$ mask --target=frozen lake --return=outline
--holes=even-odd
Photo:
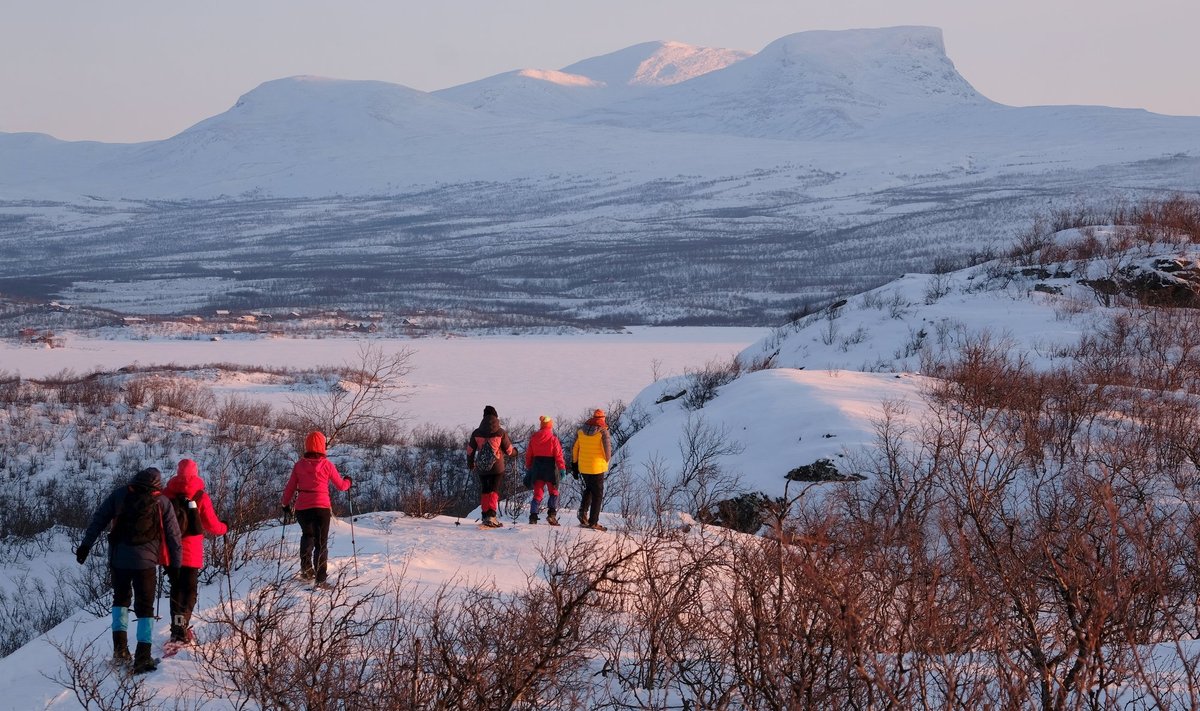
[[[6,344],[0,346],[0,369],[36,379],[66,369],[84,372],[94,369],[113,370],[127,365],[228,363],[300,367],[352,363],[365,340],[389,349],[411,348],[411,396],[396,409],[412,424],[424,422],[447,426],[477,425],[485,404],[495,405],[504,423],[534,422],[539,414],[571,418],[617,399],[629,401],[652,380],[656,368],[660,376],[678,374],[717,359],[729,358],[769,331],[763,328],[676,327],[632,327],[624,334],[597,334],[562,336],[485,336],[475,337],[286,339],[282,338],[230,339],[214,342],[203,340],[114,340],[67,335],[65,348],[50,349]],[[218,387],[218,392],[240,392],[285,408],[291,391],[246,383]]]

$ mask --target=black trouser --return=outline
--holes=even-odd
[[[156,581],[157,569],[153,567],[144,569],[128,569],[113,567],[111,571],[113,590],[113,606],[128,608],[133,601],[134,614],[139,618],[148,618],[154,616],[154,603],[156,595]]]
[[[168,576],[170,584],[170,607],[172,631],[180,633],[190,625],[190,621],[194,607],[197,601],[198,580],[200,568],[183,567],[173,576],[168,568]]]
[[[300,543],[300,563],[302,572],[315,572],[315,581],[322,584],[327,578],[327,542],[331,517],[331,510],[327,508],[309,508],[295,511],[295,515],[302,532]]]
[[[579,516],[582,517],[587,511],[587,521],[590,526],[598,523],[604,488],[604,474],[582,474],[584,487],[579,508]]]

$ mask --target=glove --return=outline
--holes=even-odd
[[[294,512],[291,506],[283,505],[281,508],[281,518],[285,523],[289,521],[293,518]]]
[[[556,483],[561,481],[566,475],[566,470],[561,469],[556,471]]]
[[[353,486],[353,481],[351,477],[345,476],[342,478],[346,481],[347,485],[347,489],[348,489]]]
[[[180,573],[181,568],[178,564],[167,565],[167,570],[166,570],[169,581],[175,581],[178,577]]]
[[[579,470],[577,462],[572,462],[570,466],[571,473],[573,477],[577,479],[579,476]]]
[[[81,545],[75,550],[75,556],[78,564],[83,565],[87,558],[90,550],[89,546]]]

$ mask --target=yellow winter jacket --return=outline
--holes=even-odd
[[[583,474],[601,474],[607,472],[611,449],[608,431],[602,428],[586,424],[582,429],[578,430],[572,450],[572,461],[578,464],[579,472]]]

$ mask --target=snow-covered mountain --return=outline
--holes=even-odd
[[[1191,189],[1200,182],[1200,119],[1102,107],[1007,107],[987,100],[956,72],[936,28],[895,28],[789,34],[754,54],[665,42],[646,43],[554,70],[523,69],[430,94],[388,83],[295,77],[267,82],[243,96],[232,108],[164,141],[122,145],[61,142],[46,136],[0,134],[0,247],[9,255],[0,277],[19,277],[38,295],[50,294],[45,277],[62,286],[116,278],[136,281],[147,269],[183,274],[202,252],[206,271],[233,275],[224,258],[237,256],[237,281],[277,274],[297,250],[337,247],[321,265],[331,272],[379,269],[377,292],[350,291],[348,298],[438,307],[469,297],[463,262],[446,258],[446,244],[467,256],[499,244],[501,272],[482,297],[559,311],[557,318],[606,319],[617,313],[657,322],[696,318],[771,323],[802,302],[846,288],[845,272],[874,283],[924,266],[931,255],[1005,242],[1036,213],[1102,196]],[[281,293],[273,275],[261,277],[244,293]],[[571,275],[568,281],[528,285],[543,272]],[[604,251],[604,260],[579,258],[583,243]],[[381,257],[365,263],[355,250],[365,249]],[[147,261],[129,264],[131,250]]]
[[[775,138],[813,138],[849,136],[912,113],[932,113],[960,107],[989,104],[957,71],[945,53],[941,32],[935,28],[900,27],[874,30],[803,32],[783,37],[746,60],[645,97],[641,97],[581,119],[663,131],[684,130]]]

